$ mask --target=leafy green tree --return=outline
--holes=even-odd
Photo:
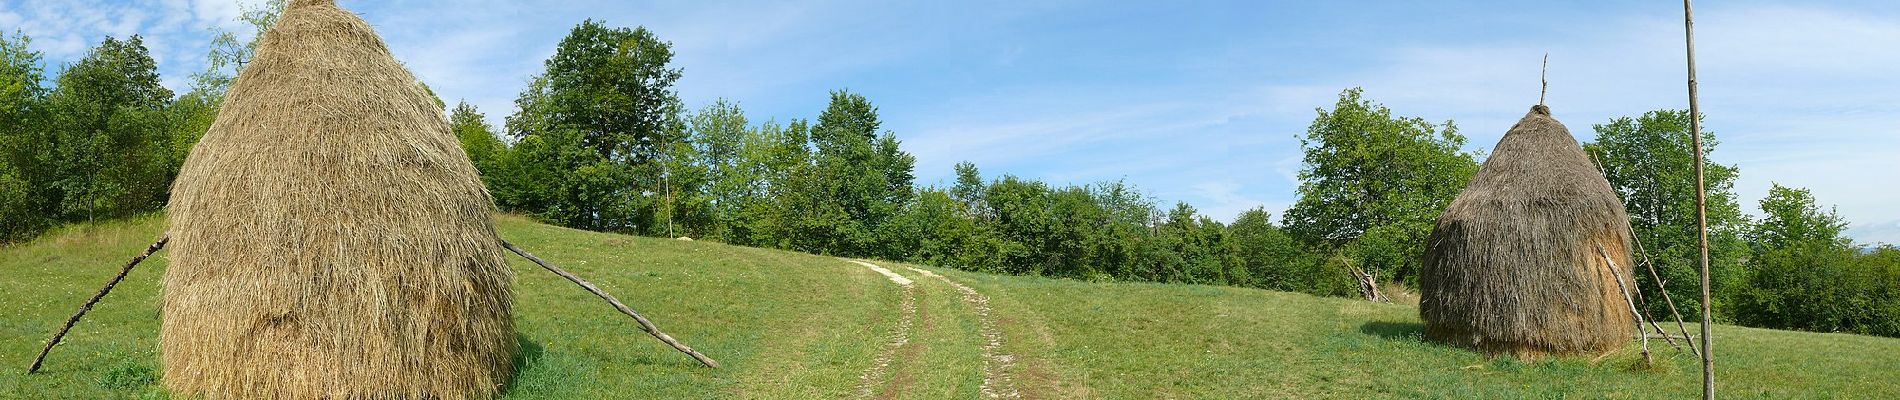
[[[1156,228],[1158,239],[1171,246],[1171,252],[1179,257],[1170,257],[1163,267],[1163,281],[1205,284],[1228,284],[1235,280],[1247,280],[1239,276],[1229,277],[1228,263],[1223,252],[1225,248],[1223,241],[1224,227],[1217,222],[1198,214],[1197,210],[1185,202],[1177,202],[1176,206],[1167,212],[1162,224]]]
[[[1843,248],[1849,247],[1851,240],[1843,234],[1848,224],[1833,209],[1823,210],[1818,206],[1810,191],[1803,188],[1790,188],[1771,182],[1771,187],[1766,197],[1759,202],[1763,218],[1750,226],[1745,237],[1751,248],[1758,253],[1806,242],[1830,243]]]
[[[49,132],[43,128],[46,89],[42,85],[41,55],[28,47],[32,40],[21,32],[10,36],[0,31],[0,243],[27,239],[49,227],[55,206],[45,195],[53,173],[50,169]]]
[[[1868,291],[1862,299],[1855,301],[1854,307],[1862,317],[1853,322],[1851,329],[1859,333],[1892,337],[1900,337],[1900,248],[1893,245],[1880,245],[1863,251],[1857,258],[1856,281]]]
[[[571,179],[556,182],[560,195],[510,204],[532,208],[525,211],[549,217],[571,227],[641,233],[652,235],[666,234],[671,221],[685,208],[675,203],[680,197],[671,184],[686,173],[680,166],[694,158],[685,155],[690,148],[680,102],[673,86],[682,74],[678,68],[669,68],[672,57],[671,46],[643,28],[611,28],[589,19],[573,28],[545,63],[546,71],[532,81],[516,101],[517,111],[507,119],[510,134],[524,142],[529,136],[544,135],[536,150],[564,155],[551,159],[535,159],[517,153],[516,164],[551,163],[557,164],[528,167],[527,176],[555,171],[575,176]],[[582,158],[569,150],[545,147],[573,145],[593,155]],[[544,182],[519,182],[522,188],[549,184]],[[511,195],[526,193],[510,189]]]
[[[984,207],[981,201],[984,184],[977,166],[969,161],[960,162],[954,166],[956,181],[948,194],[954,199],[965,204],[965,208],[972,211],[979,210]]]
[[[1043,246],[1036,250],[1048,258],[1046,263],[1047,275],[1089,279],[1107,275],[1105,251],[1112,251],[1104,237],[1111,232],[1108,211],[1101,206],[1091,188],[1084,186],[1070,186],[1052,190],[1045,199],[1051,220],[1050,236],[1037,241]]]
[[[650,194],[655,221],[647,227],[647,235],[702,237],[711,232],[715,225],[714,206],[711,195],[707,189],[711,182],[711,170],[702,161],[703,157],[686,134],[668,135],[676,140],[661,142],[659,148],[661,156],[652,165],[659,180],[656,193]],[[682,124],[675,129],[686,130]]]
[[[914,157],[902,151],[892,132],[879,133],[880,125],[876,108],[864,96],[846,91],[836,91],[831,94],[831,102],[812,127],[813,169],[822,201],[820,212],[836,212],[840,215],[827,215],[819,220],[832,222],[821,226],[809,246],[824,249],[830,254],[869,256],[892,256],[881,243],[897,233],[879,230],[912,196]]]
[[[963,203],[955,199],[946,191],[936,188],[923,188],[899,216],[893,219],[891,229],[902,234],[892,246],[902,253],[903,259],[922,264],[967,268],[969,264],[968,254],[981,250],[975,247],[977,242],[984,239],[973,221],[967,218]]]
[[[1333,249],[1382,278],[1415,281],[1425,239],[1438,216],[1478,168],[1473,153],[1459,150],[1466,140],[1449,121],[1440,126],[1415,117],[1395,117],[1388,108],[1362,98],[1361,88],[1344,90],[1333,110],[1320,109],[1302,142],[1304,167],[1298,176],[1302,181],[1297,202],[1282,216],[1285,229],[1302,240]]]
[[[1244,282],[1249,286],[1272,290],[1302,292],[1318,295],[1342,296],[1350,294],[1350,289],[1343,289],[1350,283],[1341,283],[1346,276],[1329,269],[1322,258],[1307,250],[1300,242],[1272,224],[1270,214],[1262,208],[1257,207],[1241,213],[1228,228],[1228,251],[1233,257],[1229,261],[1242,265],[1234,271],[1250,274]]]
[[[191,91],[210,99],[221,99],[231,83],[252,58],[265,32],[275,24],[287,6],[287,0],[265,0],[260,4],[239,3],[240,15],[237,19],[248,24],[253,31],[249,40],[241,42],[237,34],[216,26],[212,27],[211,51],[207,55],[206,69],[192,75],[193,86]]]
[[[997,240],[994,257],[991,262],[998,272],[1029,275],[1043,275],[1050,269],[1048,261],[1038,250],[1044,247],[1043,241],[1053,236],[1053,219],[1046,200],[1051,191],[1043,182],[1006,175],[988,185],[984,195],[985,203],[991,208],[985,213],[994,216],[994,220],[988,224],[995,233]]]
[[[793,120],[789,125],[782,128],[769,122],[762,128],[769,139],[765,151],[758,156],[765,160],[766,170],[764,175],[769,183],[766,192],[772,201],[754,206],[749,214],[763,217],[753,219],[750,229],[757,237],[756,243],[782,248],[821,254],[842,255],[844,250],[836,247],[836,233],[840,225],[849,220],[840,203],[828,197],[827,183],[829,178],[820,172],[814,161],[815,155],[812,150],[812,135],[809,122],[802,120]]]
[[[449,120],[452,132],[457,138],[462,148],[481,174],[485,184],[491,188],[496,186],[496,176],[508,149],[507,145],[500,140],[492,126],[486,122],[484,115],[474,106],[462,101],[451,111]]]
[[[522,136],[502,160],[497,184],[491,189],[502,209],[524,212],[543,220],[569,227],[603,230],[611,227],[601,213],[601,207],[614,205],[624,201],[624,183],[631,180],[630,171],[622,164],[606,160],[582,146],[581,133],[570,129],[553,129]]]
[[[1820,242],[1801,242],[1765,251],[1751,259],[1752,270],[1747,279],[1748,286],[1731,295],[1735,299],[1728,316],[1743,325],[1777,329],[1804,329],[1822,331],[1837,331],[1842,327],[1844,310],[1838,309],[1842,304],[1837,300],[1847,297],[1851,282],[1844,273],[1848,264],[1853,262],[1852,250]]]
[[[555,55],[546,61],[548,116],[550,124],[579,130],[587,147],[607,159],[640,163],[659,156],[658,145],[672,135],[682,107],[673,86],[681,76],[681,69],[668,67],[673,57],[671,46],[644,28],[610,28],[590,19],[577,26],[558,44]]]
[[[1688,112],[1680,110],[1659,110],[1646,113],[1638,118],[1621,117],[1593,127],[1597,135],[1596,141],[1584,145],[1585,150],[1597,159],[1611,185],[1624,200],[1635,235],[1667,286],[1681,312],[1688,318],[1700,317],[1699,260],[1694,162]],[[1732,190],[1738,171],[1734,166],[1718,164],[1705,156],[1706,198],[1709,231],[1711,280],[1716,299],[1725,298],[1728,288],[1740,278],[1739,266],[1747,248],[1740,237],[1747,224]],[[1655,285],[1647,274],[1635,274],[1646,297],[1660,297]],[[1717,143],[1714,133],[1704,130],[1702,141],[1704,153],[1713,156]],[[1651,302],[1652,310],[1666,314],[1665,305]]]
[[[748,130],[740,152],[740,165],[744,167],[742,174],[750,179],[745,189],[746,195],[726,209],[737,214],[720,217],[728,220],[720,237],[732,243],[747,245],[784,247],[781,241],[787,231],[782,219],[785,215],[781,194],[787,191],[791,177],[804,167],[809,153],[802,123],[795,123],[800,129],[795,132],[774,121],[768,121]]]
[[[1759,202],[1764,218],[1749,229],[1746,236],[1754,255],[1749,260],[1745,283],[1732,288],[1733,299],[1727,309],[1736,322],[1750,326],[1830,332],[1849,332],[1893,336],[1900,334],[1900,293],[1900,266],[1891,247],[1877,248],[1862,255],[1843,233],[1846,222],[1831,210],[1823,210],[1808,191],[1774,184],[1765,198]]]
[[[748,147],[763,145],[763,141],[753,137],[758,131],[750,128],[743,110],[735,103],[722,99],[702,109],[691,117],[692,140],[698,147],[699,162],[706,170],[708,182],[706,192],[714,218],[709,235],[731,241],[736,226],[741,224],[742,211],[752,202],[760,200],[760,168],[756,168],[751,162],[763,164],[764,160],[754,160],[747,156]]]
[[[53,144],[61,164],[56,183],[63,214],[88,221],[101,217],[114,217],[156,209],[163,205],[169,193],[168,183],[169,117],[166,112],[173,93],[160,85],[155,63],[137,35],[123,41],[109,37],[61,75],[49,101],[58,133]]]
[[[1110,276],[1125,280],[1139,280],[1143,277],[1154,275],[1142,267],[1153,263],[1145,262],[1158,253],[1160,248],[1152,238],[1154,217],[1158,212],[1155,201],[1146,196],[1135,187],[1118,180],[1091,185],[1090,191],[1105,216],[1097,235],[1093,237],[1090,244],[1094,249],[1095,264]]]

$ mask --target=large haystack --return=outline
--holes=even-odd
[[[1551,117],[1548,108],[1538,105],[1509,130],[1465,188],[1438,219],[1423,260],[1420,311],[1430,338],[1490,353],[1534,357],[1545,354],[1599,353],[1619,348],[1629,341],[1635,319],[1603,254],[1614,260],[1618,272],[1629,273],[1629,225],[1623,203],[1565,127]]]
[[[174,246],[164,284],[161,346],[164,384],[176,394],[216,399],[326,398],[492,398],[510,375],[516,340],[511,321],[511,277],[490,218],[490,198],[436,105],[363,20],[325,0],[296,0],[263,39],[253,58],[231,87],[218,119],[191,153],[173,187],[169,232]]]

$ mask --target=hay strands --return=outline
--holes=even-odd
[[[594,285],[569,272],[562,269],[504,240],[500,242],[504,248],[533,262],[550,271],[571,281],[608,302],[621,312],[635,319],[640,325],[642,330],[652,335],[657,339],[690,356],[708,367],[715,368],[720,368],[720,364],[714,360],[700,353],[663,332],[645,317]]]
[[[31,374],[37,371],[42,365],[45,358],[53,348],[62,340],[64,335],[98,302],[105,296],[120,282],[125,278],[134,267],[153,254],[164,247],[170,239],[169,235],[163,235],[143,252],[133,258],[109,281],[81,306],[47,342],[28,368],[27,374]]]

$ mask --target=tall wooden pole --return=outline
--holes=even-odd
[[[1701,328],[1701,348],[1703,376],[1703,399],[1710,400],[1714,398],[1714,376],[1713,353],[1711,342],[1710,276],[1709,267],[1709,248],[1707,230],[1704,158],[1701,136],[1694,51],[1693,22],[1691,0],[1684,0],[1685,30],[1689,101],[1689,115],[1692,132],[1692,143],[1695,161],[1696,183],[1696,197],[1700,256],[1701,304],[1702,323]]]

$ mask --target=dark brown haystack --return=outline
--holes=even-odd
[[[1427,336],[1447,343],[1479,349],[1489,354],[1512,354],[1528,357],[1550,354],[1598,353],[1616,349],[1630,341],[1635,318],[1602,254],[1610,255],[1621,271],[1629,271],[1629,225],[1623,203],[1565,127],[1551,117],[1548,109],[1540,104],[1508,131],[1466,187],[1439,218],[1429,239],[1422,266],[1420,310]]]
[[[161,344],[164,384],[175,394],[220,399],[331,398],[490,398],[511,375],[516,340],[511,319],[511,277],[490,217],[491,199],[436,105],[363,20],[325,0],[296,0],[263,38],[254,58],[231,86],[218,119],[191,153],[175,183],[170,211],[171,265],[164,278]]]

